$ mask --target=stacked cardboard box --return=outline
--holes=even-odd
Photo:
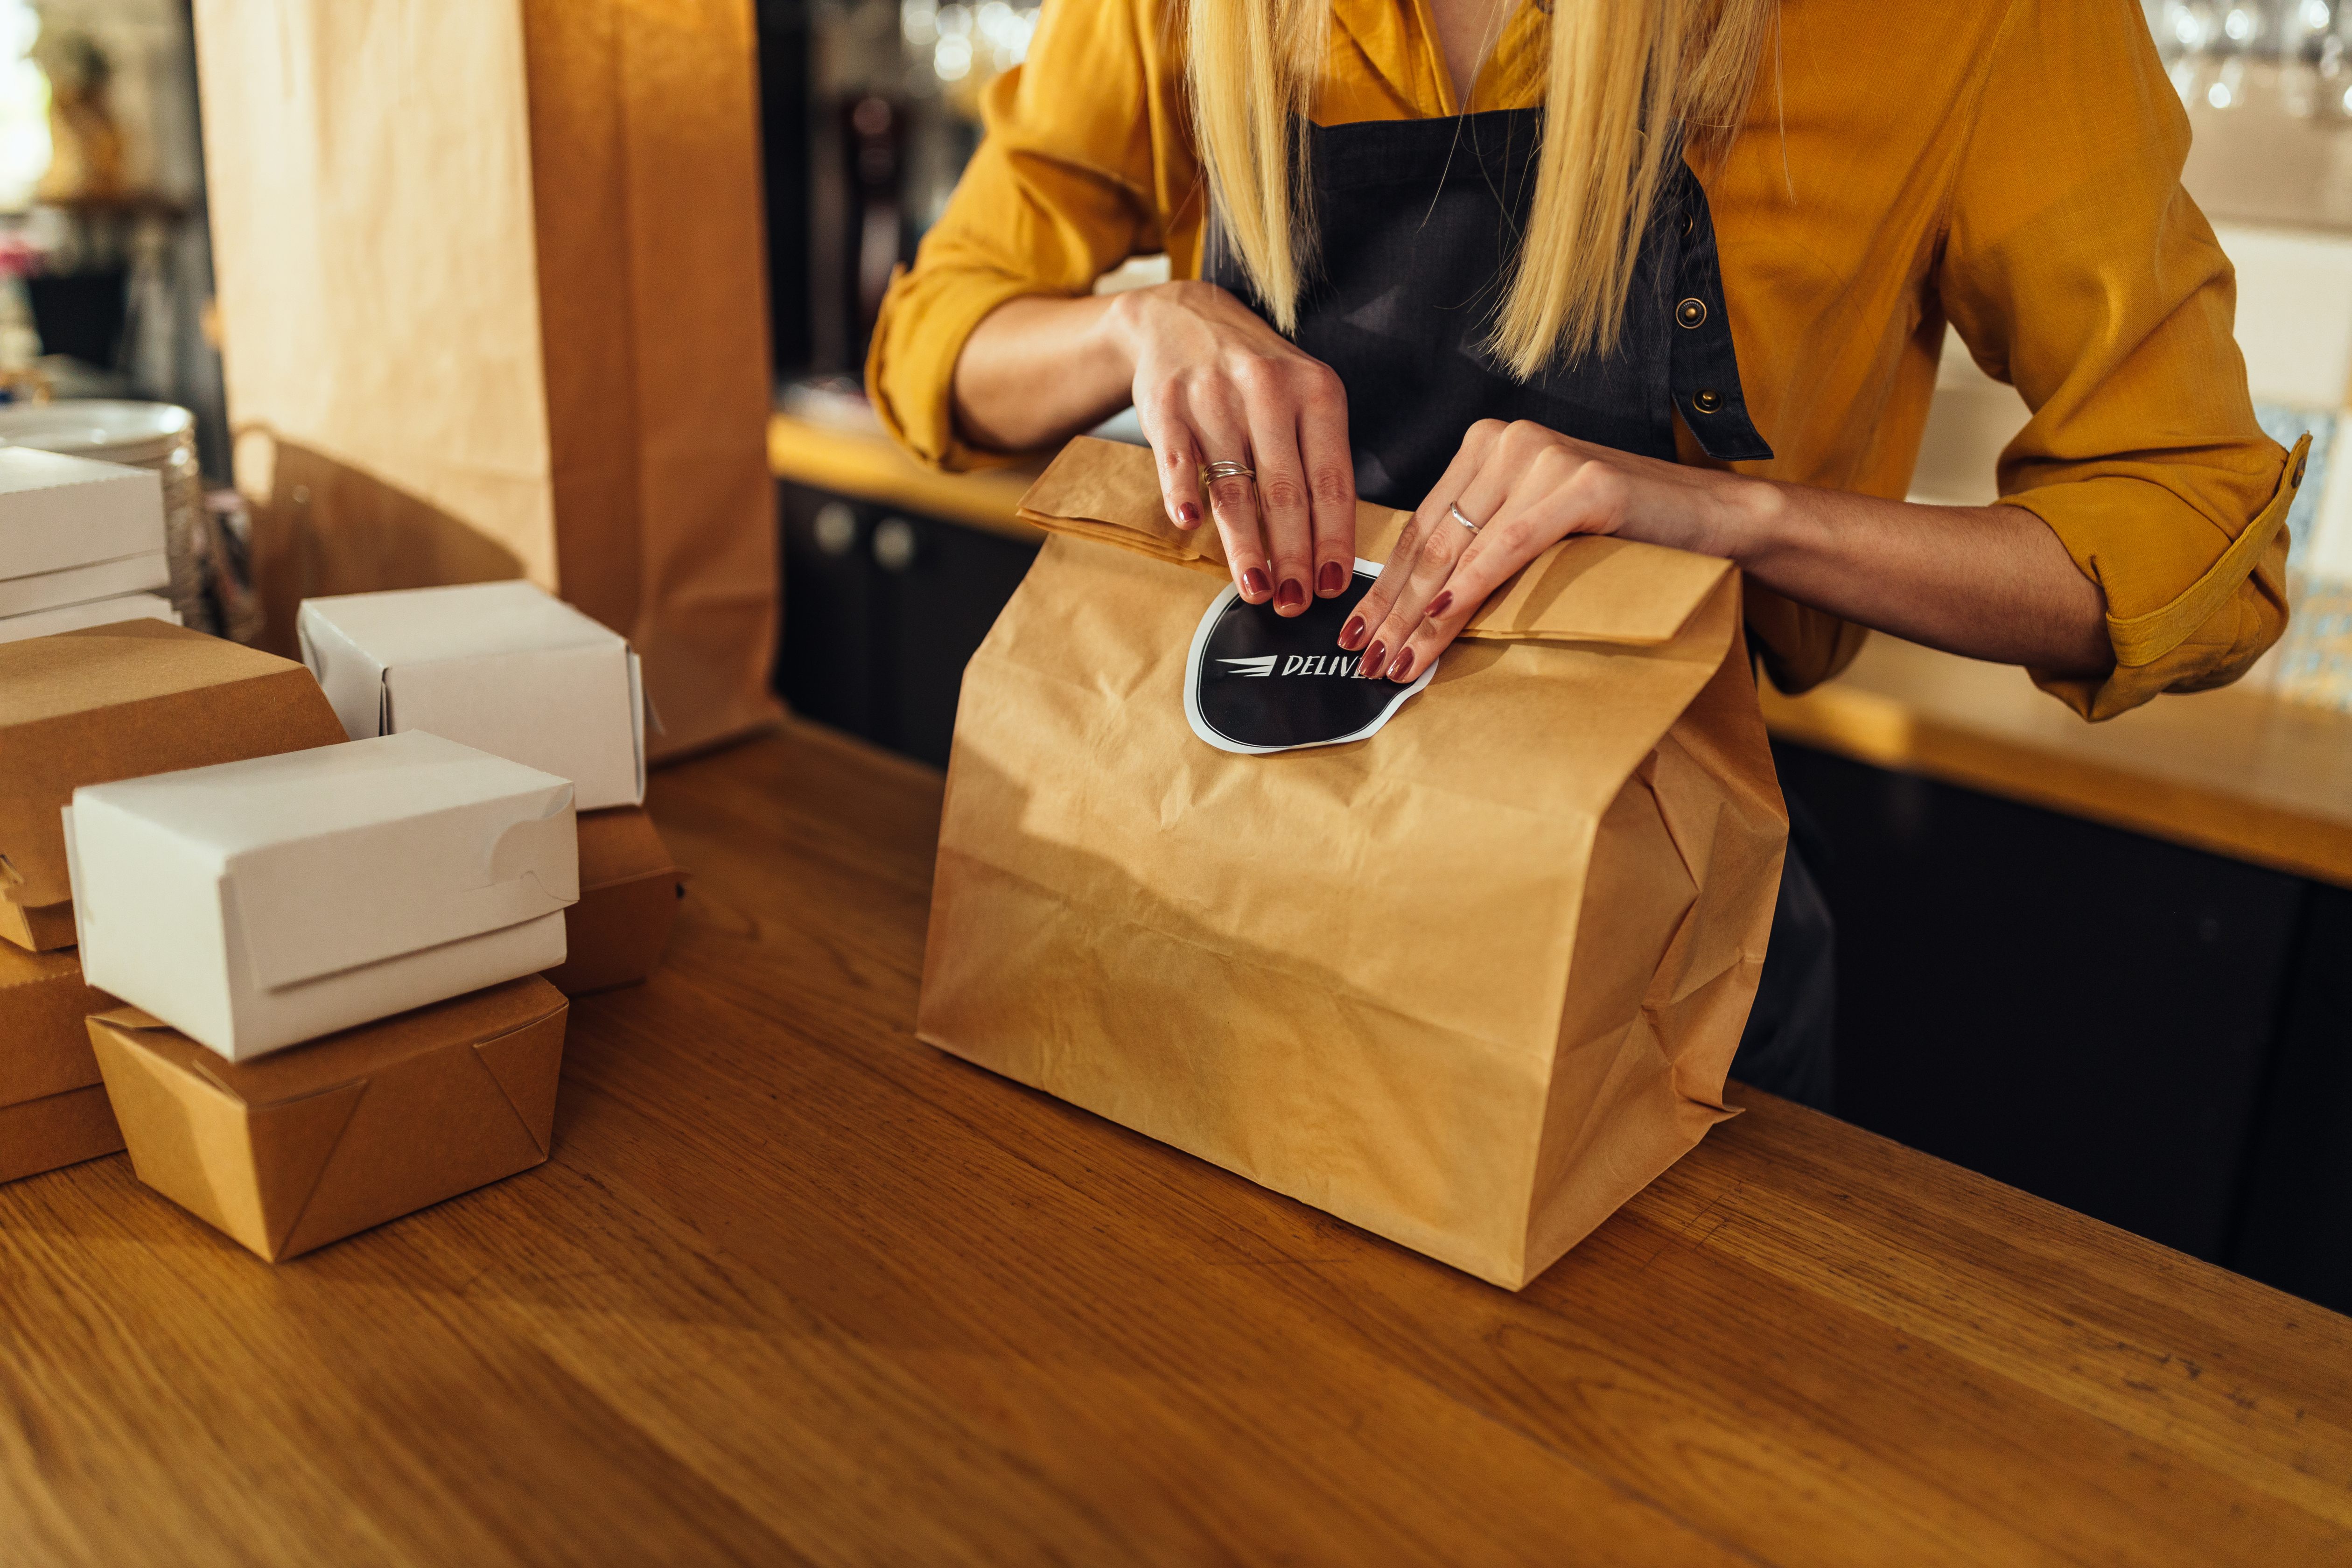
[[[547,1158],[567,1002],[535,973],[564,959],[564,910],[577,896],[572,785],[562,779],[422,731],[79,789],[66,820],[87,978],[130,1005],[90,1018],[90,1042],[140,1178],[271,1260],[287,1258],[536,1164]]]
[[[0,1184],[119,1151],[124,1144],[109,1104],[84,1024],[86,1016],[117,1005],[113,999],[86,984],[72,952],[34,953],[0,942]]]
[[[124,1146],[107,1105],[82,1016],[115,1003],[86,984],[79,960],[61,814],[76,788],[152,772],[333,744],[342,738],[331,710],[303,667],[150,618],[66,635],[0,643],[0,1181],[9,1181],[113,1152]]]
[[[522,584],[331,601],[303,616],[304,647],[320,673],[150,618],[0,644],[0,931],[25,951],[0,954],[0,1181],[126,1146],[140,1178],[268,1259],[289,1258],[545,1160],[568,1005],[564,995],[642,978],[656,960],[680,890],[677,872],[644,812],[643,712],[635,657],[625,642]]]
[[[141,617],[177,621],[177,616],[157,593],[169,583],[160,476],[151,471],[19,447],[0,448],[0,643]]]

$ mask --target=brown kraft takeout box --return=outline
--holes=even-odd
[[[532,1167],[547,1159],[569,1003],[541,978],[531,975],[247,1062],[233,1063],[132,1007],[90,1017],[89,1032],[139,1179],[269,1261],[284,1260]]]
[[[160,621],[142,619],[0,645],[0,938],[36,951],[71,946],[75,937],[61,813],[79,786],[338,743],[346,740],[341,725],[309,670],[300,664]]]
[[[674,922],[686,873],[677,866],[645,808],[624,807],[581,813],[577,819],[580,900],[565,910],[567,956],[564,963],[544,972],[544,977],[570,997],[642,982],[658,963]]]
[[[124,1145],[107,1099],[84,1020],[88,1015],[119,1005],[116,999],[86,984],[75,952],[28,952],[0,942],[0,1184],[121,1151]]]
[[[1293,635],[1225,602],[1230,580],[1213,529],[1181,532],[1165,521],[1148,449],[1081,439],[1068,446],[1025,497],[1022,517],[1054,534],[966,670],[949,773],[918,1023],[920,1037],[1499,1285],[1521,1288],[1728,1116],[1721,1091],[1761,973],[1787,830],[1745,647],[1738,571],[1724,561],[1600,537],[1550,548],[1481,607],[1428,683],[1374,733],[1261,755],[1220,748],[1199,725],[1220,616],[1265,640]],[[1294,680],[1349,678],[1326,655],[1254,658],[1246,643],[1216,659],[1219,701],[1257,701]],[[1360,556],[1385,560],[1408,518],[1368,504],[1359,509]],[[1328,655],[1344,605],[1334,600],[1318,634]]]

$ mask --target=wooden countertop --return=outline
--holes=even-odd
[[[1765,689],[1764,714],[1778,737],[2343,886],[2352,886],[2352,714],[2284,700],[2251,686],[2168,696],[2107,721],[2089,725],[2034,687],[2021,670],[1958,658],[1882,636],[1872,637],[1853,666],[1840,679],[1795,700]]]
[[[880,432],[834,426],[777,413],[770,420],[768,441],[770,469],[777,478],[885,505],[896,506],[1013,538],[1039,542],[1045,535],[1015,517],[1018,501],[1040,470],[1035,465],[965,474],[944,474],[919,466]]]
[[[1777,736],[1888,768],[1904,770],[2343,886],[2352,886],[2352,715],[2285,701],[2250,687],[2166,698],[2105,724],[2086,725],[2017,672],[1876,637],[1845,677],[1798,700],[1764,692],[1766,718]],[[1013,516],[1032,469],[948,476],[919,468],[879,434],[840,430],[780,415],[771,422],[770,459],[778,477],[1030,540],[1042,537]]]
[[[2352,1563],[2352,1322],[1764,1095],[1519,1296],[1478,1282],[912,1040],[940,778],[804,728],[656,773],[651,806],[695,879],[666,968],[646,986],[575,1003],[550,1164],[279,1268],[264,1265],[137,1184],[121,1155],[0,1188],[0,1555],[31,1563],[1257,1562],[1764,1564]]]

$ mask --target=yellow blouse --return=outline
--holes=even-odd
[[[2033,678],[2088,718],[2105,718],[2166,691],[2229,682],[2278,638],[2285,626],[2284,516],[2302,471],[2256,425],[2233,332],[2234,271],[2179,180],[2189,130],[2136,6],[2116,0],[1960,0],[1893,19],[1881,0],[1783,0],[1780,32],[1732,153],[1706,180],[1744,392],[1775,458],[1737,468],[1773,479],[1901,499],[1915,466],[1948,319],[1986,372],[2016,386],[2033,416],[1999,461],[2000,499],[2042,517],[2105,592],[2118,663],[2104,681]],[[1197,276],[1203,187],[1183,108],[1181,61],[1160,0],[1048,0],[1025,67],[992,83],[985,100],[988,133],[944,214],[886,300],[866,372],[875,405],[890,432],[920,459],[955,468],[1004,460],[959,440],[949,405],[954,361],[977,321],[1015,295],[1082,293],[1129,257],[1167,251],[1177,277]],[[1424,0],[1338,0],[1316,115],[1325,124],[1459,112]],[[1836,673],[1860,647],[1862,630],[1749,585],[1748,627],[1778,684],[1798,689]],[[1521,5],[1475,87],[1472,108],[1512,108],[1540,102],[1546,17]]]

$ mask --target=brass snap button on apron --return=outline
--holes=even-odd
[[[1686,329],[1696,328],[1706,321],[1707,308],[1704,301],[1696,298],[1686,298],[1678,304],[1675,314],[1678,324]]]
[[[1721,395],[1713,389],[1701,389],[1693,395],[1693,404],[1699,412],[1710,414],[1718,411],[1722,405]]]

